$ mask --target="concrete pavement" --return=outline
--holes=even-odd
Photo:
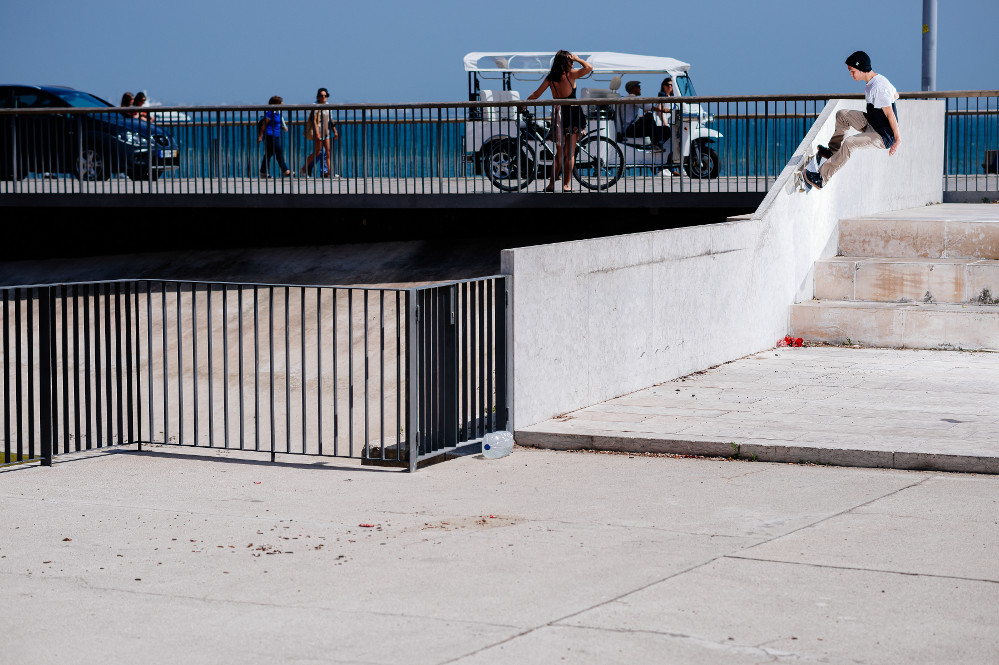
[[[996,476],[521,449],[497,461],[472,455],[409,474],[333,460],[279,456],[280,465],[222,450],[191,457],[163,448],[60,457],[51,469],[28,465],[0,471],[0,619],[6,627],[1,654],[6,663],[461,663],[688,663],[733,664],[773,662],[879,663],[994,663],[999,657],[999,480]]]
[[[662,452],[743,457],[782,462],[802,461],[851,466],[999,473],[999,353],[852,348],[821,346],[770,350],[607,401],[516,431],[517,443],[548,448]]]

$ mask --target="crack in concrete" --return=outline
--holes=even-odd
[[[621,600],[629,596],[706,566],[725,558],[740,558],[734,554],[722,554],[626,592],[542,624],[529,628],[507,638],[471,651],[462,655],[439,663],[439,665],[447,665],[505,644],[547,627],[562,623],[569,619],[595,609]],[[928,476],[918,481],[866,501],[792,530],[757,543],[738,551],[745,551],[814,526],[862,507],[920,485],[930,480],[933,476]],[[779,656],[768,654],[775,661]],[[752,561],[752,557],[741,557]]]
[[[827,569],[847,570],[861,572],[882,573],[906,576],[979,582],[990,584],[999,584],[999,580],[927,573],[910,572],[877,568],[871,568],[825,564],[758,557],[731,555],[725,555],[724,558],[771,563],[784,564]]]

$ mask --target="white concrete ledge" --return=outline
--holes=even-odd
[[[943,128],[944,108],[942,101],[899,101],[899,111],[907,141],[893,158],[882,150],[859,151],[824,190],[803,194],[792,189],[795,166],[833,133],[835,110],[860,107],[859,101],[834,100],[828,104],[753,217],[701,226],[507,250],[502,253],[502,273],[513,275],[514,421],[518,429],[570,411],[771,347],[789,331],[789,306],[814,295],[814,262],[837,254],[839,219],[939,202],[942,196]]]

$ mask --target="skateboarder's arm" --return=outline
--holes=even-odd
[[[898,125],[897,119],[891,106],[887,106],[882,109],[888,121],[894,135],[895,141],[888,152],[890,156],[894,155],[901,141],[900,131]]]

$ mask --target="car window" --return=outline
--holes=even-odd
[[[53,90],[52,92],[61,99],[64,104],[71,107],[86,108],[111,106],[111,104],[91,94],[82,91],[65,89],[67,90]]]
[[[19,108],[45,108],[55,106],[53,98],[46,95],[40,91],[32,90],[23,90],[15,92],[14,98],[14,107]]]

